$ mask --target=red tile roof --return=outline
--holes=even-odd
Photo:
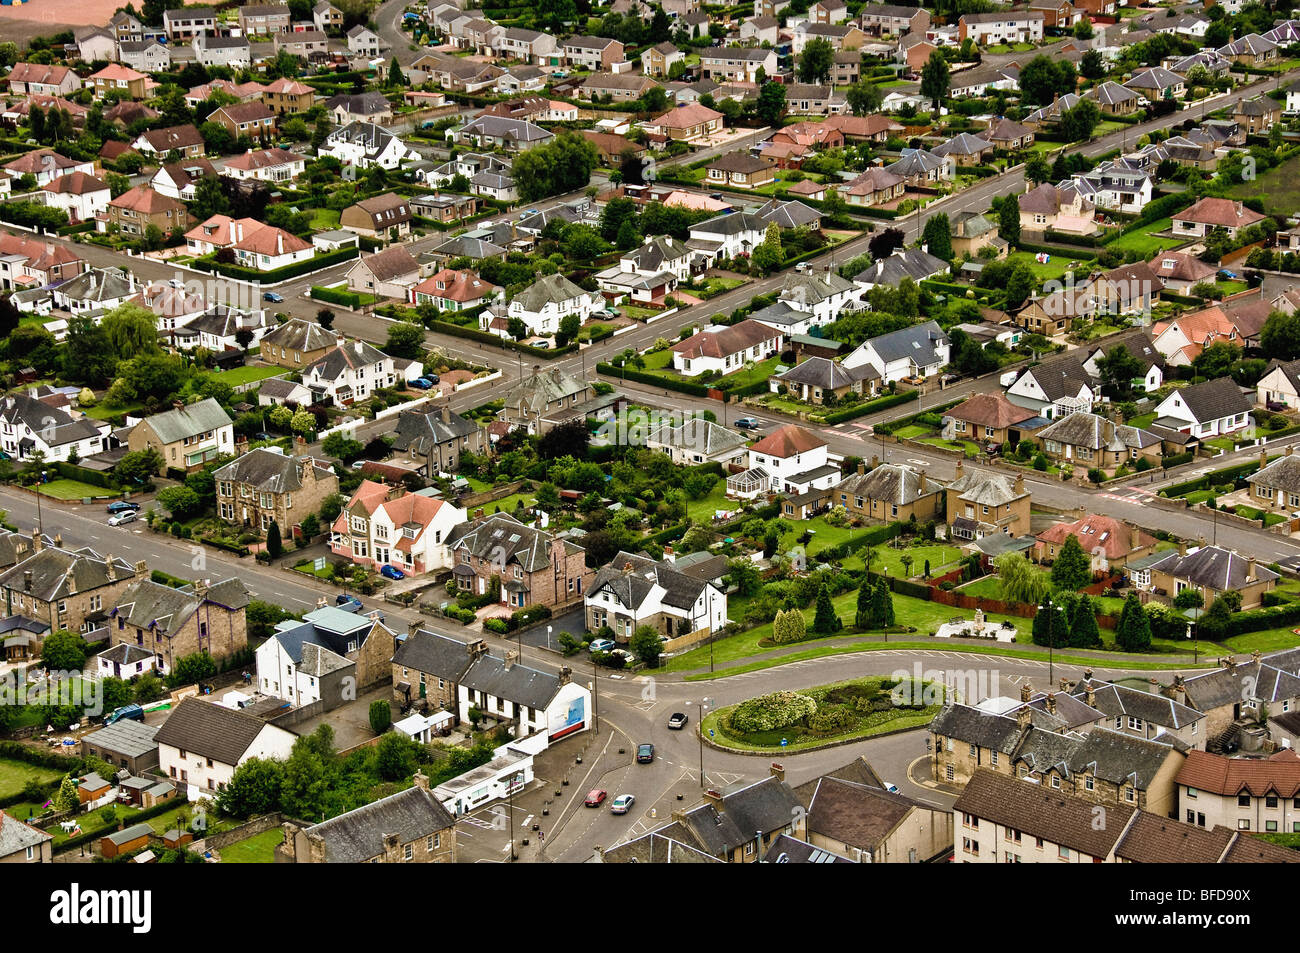
[[[1184,221],[1216,227],[1234,228],[1248,226],[1264,220],[1265,216],[1246,207],[1240,202],[1222,198],[1205,197],[1181,212],[1175,213],[1173,217],[1177,221]]]
[[[1286,798],[1300,797],[1300,758],[1293,749],[1282,749],[1267,759],[1226,757],[1197,750],[1190,751],[1176,778],[1176,784],[1224,796],[1235,796],[1243,792],[1258,797],[1271,794]]]
[[[750,452],[781,458],[786,458],[826,446],[826,441],[815,434],[796,425],[791,424],[783,426],[750,447]]]

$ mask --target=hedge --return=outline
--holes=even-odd
[[[651,535],[651,539],[655,542],[661,545],[675,541],[683,537],[689,529],[691,524],[687,522],[657,532]]]
[[[52,465],[56,472],[63,478],[82,482],[103,488],[116,490],[119,488],[108,474],[88,469],[63,461],[57,461]]]
[[[612,377],[631,380],[700,397],[707,397],[711,388],[706,385],[664,377],[627,367],[620,368],[606,362],[597,363],[597,372]]]
[[[309,260],[266,271],[248,268],[243,266],[219,262],[209,259],[195,259],[190,266],[201,271],[216,273],[232,279],[260,282],[264,284],[272,284],[299,277],[305,274],[333,266],[359,257],[359,249],[342,249],[337,251],[315,256]]]
[[[311,286],[310,293],[312,299],[348,307],[354,310],[360,310],[362,306],[361,294],[348,291],[342,291],[332,288],[320,286]]]
[[[1073,246],[1069,248],[1031,242],[1022,240],[1017,245],[1018,250],[1035,253],[1040,252],[1052,255],[1063,256],[1067,255],[1074,258],[1088,260],[1096,260],[1098,253],[1095,249]]]
[[[1290,627],[1300,623],[1300,603],[1289,603],[1282,605],[1278,605],[1235,613],[1228,622],[1228,637],[1285,626]]]
[[[54,847],[54,854],[63,853],[98,840],[117,831],[116,825],[106,826],[70,838],[61,844]],[[185,805],[186,801],[178,796],[160,801],[150,808],[144,809],[130,816],[130,825],[139,824],[152,817],[160,815]]]
[[[68,773],[81,765],[81,758],[61,754],[55,751],[49,751],[12,741],[0,741],[0,758],[18,761]]]
[[[230,543],[222,539],[214,538],[200,537],[199,541],[204,544],[225,551],[230,552],[241,557],[245,557],[249,555],[250,551],[247,546],[236,543]]]
[[[1207,473],[1199,477],[1169,486],[1162,492],[1169,497],[1181,496],[1186,493],[1206,489],[1216,485],[1234,482],[1239,479],[1256,471],[1259,466],[1258,460],[1251,461],[1227,467]]]
[[[826,425],[833,425],[880,410],[918,399],[919,391],[912,390],[901,393],[886,395],[853,407],[824,416],[821,422]]]
[[[439,320],[425,321],[426,328],[431,331],[491,344],[504,349],[519,351],[526,355],[549,360],[575,352],[578,348],[576,342],[552,349],[541,349],[518,343],[478,329]]]
[[[1096,235],[1077,235],[1058,231],[1049,227],[1044,231],[1045,241],[1094,248],[1100,243]]]
[[[1187,453],[1165,456],[1162,461],[1162,469],[1170,469],[1191,462],[1195,457],[1194,453],[1188,451]]]

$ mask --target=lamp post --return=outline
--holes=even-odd
[[[700,784],[702,791],[705,787],[705,781],[703,759],[703,748],[704,720],[707,711],[711,705],[711,698],[706,696],[698,703],[699,709],[699,722],[698,729],[699,751],[699,764]]]
[[[591,688],[593,697],[593,732],[598,735],[599,731],[598,698],[598,677],[596,664],[593,659],[593,679],[589,686]]]

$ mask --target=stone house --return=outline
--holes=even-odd
[[[942,517],[945,499],[945,485],[928,477],[924,470],[901,464],[879,464],[874,457],[871,469],[860,463],[856,474],[848,476],[831,489],[831,504],[842,508],[850,515],[886,522],[915,520],[921,522]]]
[[[215,471],[218,516],[229,523],[246,526],[265,533],[272,521],[277,523],[283,535],[288,535],[306,516],[318,513],[325,498],[339,491],[338,478],[327,462],[308,457],[294,457],[271,449],[259,448],[241,456]]]
[[[127,438],[128,448],[133,452],[151,448],[159,453],[167,468],[193,472],[212,460],[234,453],[233,424],[216,399],[209,398],[190,405],[179,404],[170,410],[147,417],[133,428]]]
[[[1029,532],[1031,494],[1025,488],[1023,475],[1017,474],[1013,482],[1001,474],[982,474],[977,471],[965,472],[963,461],[959,460],[956,466],[955,480],[946,487],[945,513],[953,538],[973,541],[998,532],[1019,538]]]
[[[262,360],[288,368],[300,369],[316,362],[337,344],[337,335],[319,325],[302,319],[294,318],[267,333],[260,342],[260,356]]]
[[[490,583],[499,586],[498,601],[513,608],[522,608],[533,605],[560,606],[578,599],[588,590],[595,571],[585,566],[585,550],[570,540],[523,524],[507,514],[495,514],[464,523],[454,528],[446,539],[453,562],[453,575],[458,587],[478,595],[488,594]]]
[[[456,473],[462,454],[484,455],[489,452],[488,430],[452,411],[444,404],[429,412],[405,411],[400,414],[395,432],[394,449],[408,454],[414,459],[424,459],[426,477],[432,478],[439,473]]]
[[[200,653],[220,660],[241,651],[248,646],[246,615],[250,595],[242,580],[236,577],[211,585],[203,580],[180,590],[145,579],[137,579],[119,595],[107,613],[112,645],[132,645],[155,654],[153,666],[162,676],[172,671],[178,660]]]

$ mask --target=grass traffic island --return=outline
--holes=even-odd
[[[800,690],[774,692],[708,713],[699,727],[710,746],[763,754],[812,750],[894,732],[926,726],[941,709],[943,686],[887,676],[873,676]]]

